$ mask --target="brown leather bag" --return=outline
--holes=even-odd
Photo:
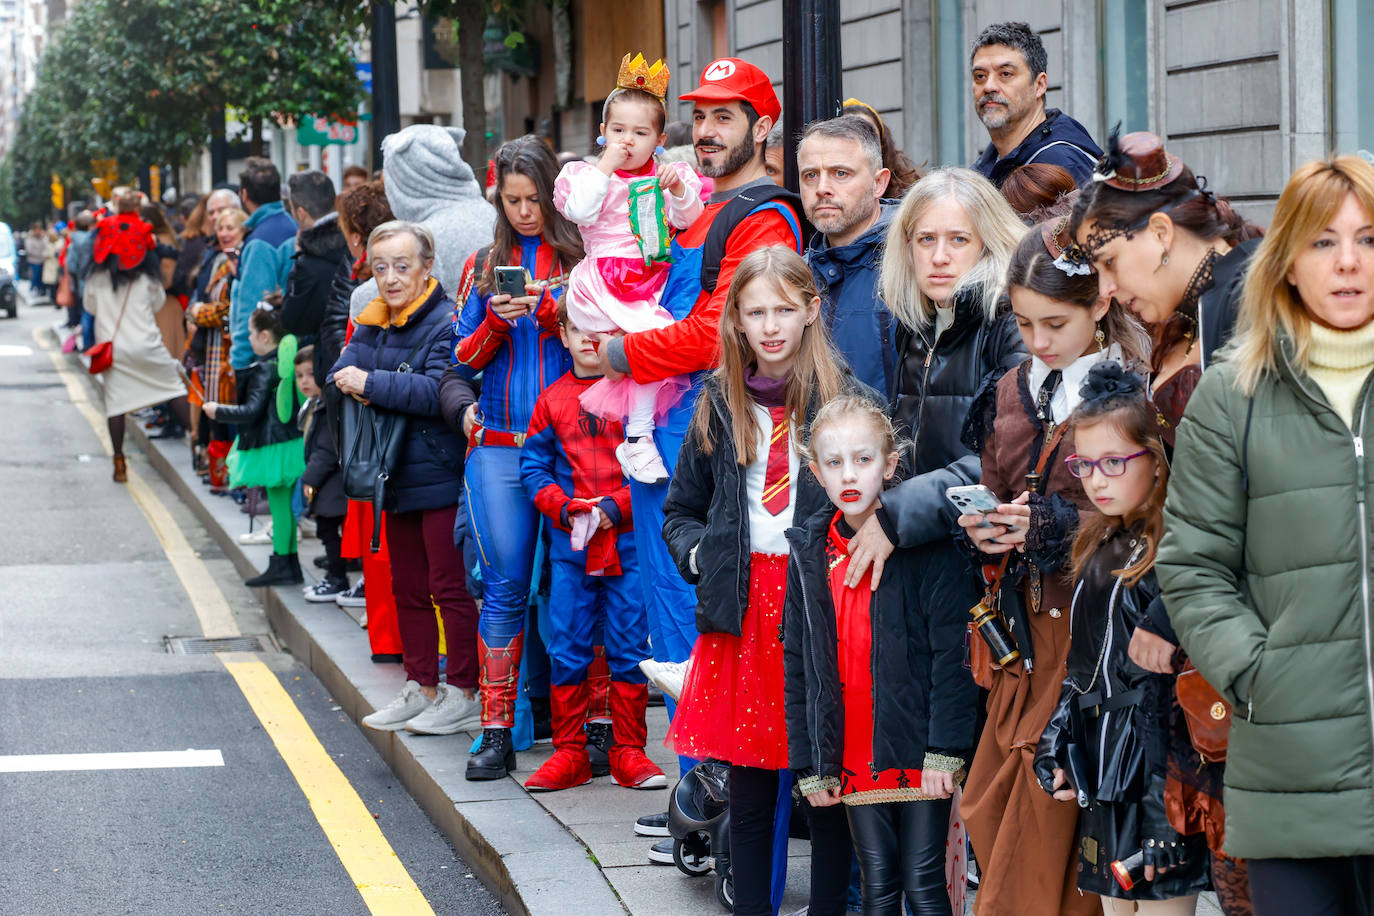
[[[1176,689],[1179,702],[1185,716],[1191,742],[1205,762],[1220,762],[1226,759],[1232,712],[1231,707],[1213,687],[1207,683],[1195,667],[1190,666],[1176,678]]]

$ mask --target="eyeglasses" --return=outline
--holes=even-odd
[[[390,263],[383,261],[374,262],[370,265],[374,275],[379,276],[383,276],[393,271],[403,278],[408,273],[412,265],[408,260],[400,260]]]
[[[1095,469],[1100,470],[1103,475],[1109,477],[1119,477],[1125,473],[1129,461],[1150,453],[1148,449],[1143,449],[1135,453],[1124,456],[1105,456],[1096,460],[1087,459],[1073,454],[1064,460],[1070,473],[1077,478],[1086,479],[1090,477]]]

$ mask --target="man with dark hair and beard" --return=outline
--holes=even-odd
[[[973,99],[977,115],[987,129],[992,141],[971,167],[999,187],[1008,174],[1020,166],[1035,162],[1057,165],[1067,170],[1080,186],[1089,178],[1102,152],[1081,124],[1057,109],[1046,108],[1044,99],[1048,84],[1046,51],[1038,34],[1023,22],[1004,22],[986,27],[975,40],[971,57]]]
[[[868,119],[853,114],[809,124],[796,150],[802,203],[807,217],[816,230],[805,254],[823,298],[822,315],[835,345],[858,379],[886,395],[892,394],[897,361],[891,314],[879,296],[878,283],[881,254],[890,219],[901,204],[883,200],[891,174],[882,164],[882,147],[877,133]]]

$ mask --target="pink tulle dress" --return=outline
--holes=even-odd
[[[589,162],[575,161],[565,166],[555,181],[554,204],[560,213],[580,227],[586,256],[571,272],[564,290],[569,316],[578,329],[589,332],[635,332],[663,327],[675,321],[671,313],[659,303],[671,264],[657,261],[646,263],[629,221],[629,180],[659,174],[653,159],[639,172],[617,171],[609,177]],[[582,398],[583,405],[594,414],[622,420],[632,415],[636,404],[642,405],[648,393],[628,378],[617,382],[601,381],[587,389]],[[701,179],[688,164],[674,163],[664,166],[676,170],[683,181],[682,198],[664,193],[664,211],[669,228],[682,231],[704,212]],[[652,385],[655,421],[673,405],[687,386],[685,379]]]

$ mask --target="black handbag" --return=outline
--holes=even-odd
[[[407,420],[404,414],[366,404],[350,396],[341,396],[339,400],[338,449],[345,495],[350,499],[372,503],[374,516],[370,550],[374,553],[379,551],[386,486],[396,466],[407,429]],[[395,371],[405,373],[414,371],[411,365],[430,345],[429,336],[421,333],[422,340]]]

